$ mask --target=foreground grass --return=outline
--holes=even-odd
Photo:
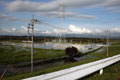
[[[102,76],[101,74],[100,76],[99,72],[94,73],[84,78],[80,79],[81,80],[120,80],[120,62],[118,62],[104,69]]]
[[[97,59],[90,59],[92,60],[86,59],[88,60],[84,60],[83,62],[77,62],[64,64],[61,64],[54,67],[50,67],[43,70],[37,71],[38,72],[28,73],[20,74],[16,76],[5,78],[5,80],[18,80],[29,77],[43,74],[52,72],[57,71],[59,70],[68,68],[82,64],[94,61]]]
[[[18,80],[29,77],[43,74],[52,72],[67,68],[68,68],[79,65],[87,63],[98,60],[108,57],[106,55],[106,50],[102,52],[97,53],[99,52],[93,53],[90,54],[94,57],[90,59],[86,59],[82,61],[78,62],[71,63],[61,64],[54,67],[50,67],[36,72],[30,73],[24,73],[10,77],[3,78],[6,80]],[[119,54],[120,50],[119,51],[120,47],[120,43],[116,43],[112,44],[112,45],[113,46],[109,47],[109,56],[113,56]],[[104,80],[111,80],[111,78],[107,79],[101,79]],[[107,72],[110,74],[112,73]],[[119,46],[116,46],[117,45]]]
[[[93,74],[86,77],[82,79],[79,80],[120,80],[120,61],[104,69],[104,73],[101,75],[99,75],[99,72],[93,73]],[[111,47],[109,47],[109,56],[111,56],[115,55],[120,54],[120,42],[116,42],[118,43],[113,43]]]

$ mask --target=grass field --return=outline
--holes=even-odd
[[[0,64],[14,64],[19,62],[30,61],[31,56],[30,49],[31,48],[25,48],[27,49],[22,48],[18,48],[13,46],[0,46],[0,56],[1,54],[0,59]],[[65,54],[64,50],[57,50],[47,49],[43,49],[35,48],[34,51],[34,60],[41,60],[51,58],[65,56]]]
[[[10,64],[14,64],[24,62],[30,62],[31,58],[31,54],[30,50],[31,52],[30,48],[25,48],[15,47],[11,45],[8,45],[4,46],[6,45],[1,45],[0,48],[0,55],[1,53],[0,60],[0,64],[4,64],[5,65]],[[57,57],[66,56],[65,51],[64,50],[60,50],[46,49],[34,48],[34,61],[41,60],[49,59],[52,58],[50,59]],[[88,54],[95,51],[99,49],[98,47],[98,49],[92,51],[86,52],[86,54],[84,52],[83,56],[84,55]],[[80,54],[82,53],[80,52],[79,52]]]
[[[80,80],[120,80],[120,61],[104,69],[104,73],[101,75],[99,75],[99,72],[93,73],[93,74],[86,77]],[[109,47],[109,56],[111,56],[115,55],[120,54],[120,42],[116,43],[113,43],[111,47]],[[101,57],[103,57],[102,55]],[[100,55],[99,56],[100,58]]]
[[[104,69],[103,70],[103,74],[101,75],[100,76],[99,71],[88,76],[84,78],[80,79],[81,80],[120,80],[120,62],[118,62],[114,64]]]
[[[107,57],[106,54],[106,49],[105,47],[103,52],[99,52],[89,53],[94,57],[90,59],[86,59],[82,61],[78,62],[71,63],[61,64],[58,65],[53,67],[49,67],[45,69],[31,73],[25,73],[19,74],[9,77],[3,78],[6,80],[18,80],[29,77],[43,74],[52,72],[67,68],[83,64],[98,60],[102,59]],[[119,76],[120,69],[119,70],[120,64],[120,62],[118,62],[118,63],[105,69],[104,71],[103,78],[97,79],[100,77],[101,77],[98,73],[98,72],[95,73],[85,78],[82,79],[84,80],[94,80],[92,79],[97,80],[112,80],[110,79],[114,80]],[[110,56],[112,56],[116,55],[120,53],[120,42],[116,43],[113,43],[109,48],[109,54],[108,58]],[[115,71],[119,71],[118,73]],[[64,55],[64,50],[63,53]],[[112,73],[113,72],[114,72],[116,73]],[[39,52],[39,49],[38,50]],[[111,78],[112,77],[114,78]]]

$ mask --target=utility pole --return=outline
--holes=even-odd
[[[31,72],[33,72],[33,59],[34,47],[34,21],[35,23],[34,19],[34,15],[33,15],[32,19],[31,23],[32,21],[32,29],[31,27],[32,31],[32,35],[31,40],[32,40],[31,45]]]
[[[34,49],[34,25],[35,23],[38,24],[42,23],[50,26],[57,27],[52,25],[51,25],[47,23],[45,23],[36,19],[34,19],[34,14],[32,18],[32,19],[30,23],[29,25],[28,23],[28,34],[31,35],[31,72],[33,72],[33,67],[34,67],[33,63],[33,59]],[[32,32],[30,34],[30,30],[31,28]]]
[[[34,16],[33,14],[31,22],[32,23],[28,24],[28,34],[31,35],[31,72],[33,72],[33,60],[34,48],[34,25],[35,21]],[[30,30],[31,28],[32,32],[30,34]]]
[[[109,33],[108,28],[106,32],[107,36],[107,57],[109,54],[109,47],[108,49],[109,43]]]

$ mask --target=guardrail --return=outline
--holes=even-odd
[[[45,74],[38,76],[33,77],[24,79],[22,80],[74,80],[79,79],[91,74],[92,73],[97,72],[95,71],[103,70],[103,68],[108,67],[106,66],[112,65],[112,64],[117,62],[120,61],[120,54],[112,57],[111,57],[96,61],[86,64],[80,65],[81,66],[77,66],[70,68],[69,68],[62,70],[46,74]]]

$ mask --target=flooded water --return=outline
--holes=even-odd
[[[93,44],[95,43],[89,44],[80,44],[66,43],[52,43],[48,42],[50,43],[34,43],[34,48],[48,49],[52,49],[63,50],[68,47],[74,46],[75,47],[80,51],[84,53],[85,52],[91,51],[104,45],[100,44]],[[2,74],[6,67],[7,71],[6,75],[12,75],[20,73],[23,73],[30,72],[30,68],[31,68],[30,66],[22,67],[16,67],[13,65],[0,65],[1,71],[0,69],[0,74]],[[34,66],[34,71],[39,71],[37,70],[46,69],[49,65],[49,67],[58,66],[62,64],[67,64],[63,61],[65,60],[59,60],[61,61],[57,61],[52,63],[48,63],[43,65],[41,64]],[[31,47],[31,44],[29,43],[22,43],[8,42],[2,42],[2,45],[12,45],[19,48],[20,47],[24,48],[29,47]],[[87,59],[94,58],[94,57],[90,55],[85,55],[87,56],[78,57],[80,58],[75,58],[75,60],[79,61],[83,61]]]
[[[96,43],[88,44],[80,44],[66,43],[56,43],[48,42],[50,43],[47,42],[45,43],[34,43],[34,48],[48,49],[62,50],[65,50],[65,48],[73,46],[75,47],[80,51],[84,53],[90,51],[91,51],[102,46],[102,44],[94,44]],[[29,43],[21,43],[7,42],[2,42],[3,45],[12,45],[16,47],[23,47],[23,48],[27,47],[31,47],[31,44]]]

